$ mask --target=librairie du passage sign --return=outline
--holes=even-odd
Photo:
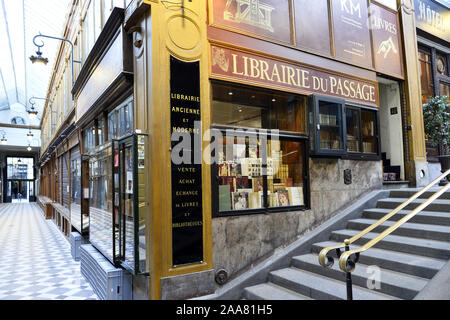
[[[189,264],[203,261],[203,224],[202,201],[202,170],[201,161],[196,164],[194,151],[184,149],[181,154],[172,154],[171,170],[172,194],[172,257],[174,266]],[[200,89],[200,73],[199,62],[186,62],[170,57],[170,97],[171,119],[171,132],[173,137],[179,133],[188,134],[192,143],[201,136],[201,130],[194,125],[201,121]],[[177,139],[173,139],[171,147],[172,153],[179,152],[177,146],[181,142]],[[188,161],[173,161],[173,159],[180,156]]]
[[[211,77],[217,79],[241,82],[247,84],[251,84],[303,94],[309,94],[314,93],[330,95],[364,104],[375,105],[379,104],[378,86],[376,82],[345,75],[329,72],[315,67],[298,65],[293,63],[283,62],[258,55],[212,45],[211,48]]]

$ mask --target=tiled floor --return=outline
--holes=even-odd
[[[80,272],[80,263],[73,260],[71,255],[69,243],[51,221],[47,221],[43,218],[42,213],[36,204],[24,203],[20,204],[0,204],[0,300],[96,300],[97,296],[93,293],[92,289],[82,276]]]

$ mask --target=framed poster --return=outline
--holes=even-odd
[[[299,47],[319,52],[330,56],[331,50],[329,15],[328,0],[315,0],[313,5],[311,5],[311,0],[293,0],[294,8],[295,25],[296,45]]]
[[[401,54],[400,30],[397,13],[387,9],[375,3],[371,3],[369,11],[373,41],[373,51],[376,71],[400,77],[403,77],[403,72]]]
[[[372,58],[372,51],[369,25],[368,4],[367,0],[332,0],[333,29],[334,35],[334,45],[336,58],[348,61],[355,64],[367,67],[373,67]]]
[[[210,3],[212,25],[242,33],[251,34],[261,37],[285,43],[291,43],[290,8],[289,0],[211,0]]]

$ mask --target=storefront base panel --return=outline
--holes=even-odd
[[[215,274],[213,269],[206,271],[171,277],[161,278],[161,296],[162,300],[175,300],[186,299],[206,295],[213,293],[215,289],[214,280]]]
[[[335,159],[311,159],[310,164],[311,198],[311,210],[240,216],[213,219],[213,258],[215,271],[223,269],[228,273],[228,281],[251,267],[274,252],[277,248],[281,248],[291,243],[306,233],[316,228],[335,215],[339,213],[341,208],[349,205],[356,199],[367,192],[382,188],[382,166],[380,161],[359,161]],[[351,170],[351,184],[344,180],[344,172],[347,168]]]

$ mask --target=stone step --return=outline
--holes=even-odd
[[[404,189],[392,190],[390,193],[390,198],[405,198],[407,199],[411,197],[421,189],[413,188],[402,188]],[[419,198],[420,199],[427,199],[431,197],[435,192],[439,191],[440,188],[438,188],[434,187],[422,194]],[[450,199],[450,191],[446,191],[437,199]]]
[[[360,263],[368,265],[375,265],[388,270],[396,271],[428,279],[431,279],[445,265],[446,261],[438,259],[417,255],[381,249],[380,249],[374,247],[360,254]],[[340,243],[332,241],[327,241],[325,242],[317,243],[312,246],[312,252],[318,254],[322,249],[338,245]],[[335,264],[338,264],[337,256],[335,250],[331,250],[329,255],[335,257]],[[359,246],[352,245],[350,249],[358,249]]]
[[[409,222],[414,223],[421,223],[437,225],[441,225],[450,226],[450,213],[433,211],[421,211],[411,219],[410,218]],[[371,209],[367,209],[363,211],[363,218],[379,220],[392,211],[392,209],[373,208]],[[396,214],[388,220],[394,221],[398,221],[406,215],[412,211],[409,210],[401,210]]]
[[[412,299],[424,288],[429,280],[422,278],[394,271],[383,269],[377,266],[369,266],[358,262],[355,269],[352,273],[352,283],[361,287],[371,289],[376,291],[403,299]],[[338,263],[333,264],[332,268],[325,268],[320,265],[318,261],[318,255],[310,254],[294,257],[292,263],[294,267],[338,280],[345,281],[346,277],[346,273],[339,269]]]
[[[265,283],[245,288],[244,291],[244,299],[247,300],[312,300],[311,298],[282,287],[269,282],[270,283]]]
[[[441,241],[393,235],[389,235],[375,245],[376,248],[384,249],[424,256],[446,260],[450,259],[450,243]],[[342,242],[346,239],[348,239],[358,234],[361,231],[353,230],[349,230],[340,230],[332,232],[331,236],[331,240]],[[355,244],[358,245],[363,245],[377,236],[379,235],[376,233],[370,232],[358,239]]]
[[[450,200],[446,199],[436,199],[423,210],[429,211],[448,212],[450,213]],[[394,209],[404,202],[408,200],[407,198],[387,198],[378,200],[377,204],[377,208]],[[416,199],[404,208],[406,210],[413,210],[425,201],[427,199]]]
[[[314,299],[321,300],[346,300],[347,298],[346,286],[345,282],[340,281],[302,270],[292,267],[274,271],[270,273],[270,281],[273,283]],[[353,288],[353,300],[392,300],[397,298],[371,290],[354,285]]]
[[[444,226],[424,224],[406,222],[393,232],[392,234],[396,235],[419,238],[450,242],[450,226]],[[377,222],[377,220],[360,218],[362,219],[354,219],[349,221],[347,227],[348,229],[359,230],[363,230],[367,228],[373,224]],[[372,232],[378,233],[382,232],[396,223],[395,221],[385,221],[384,223],[373,230]]]

